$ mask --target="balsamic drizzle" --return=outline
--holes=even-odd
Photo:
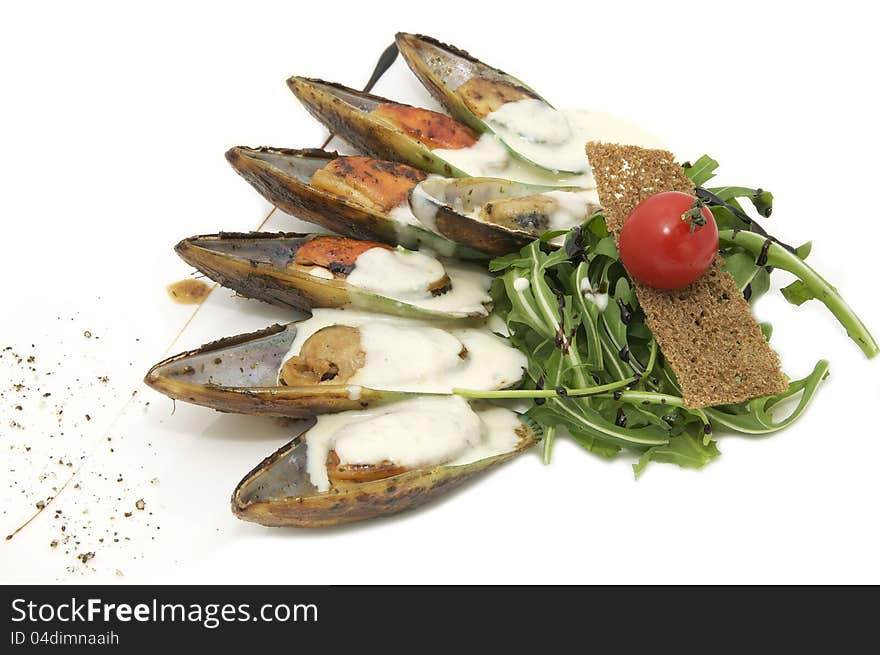
[[[755,262],[757,266],[766,266],[767,262],[768,252],[770,246],[773,240],[770,236],[764,241],[759,255]]]
[[[622,299],[618,298],[617,302],[620,312],[620,317],[623,324],[629,325],[632,319],[633,315],[633,309],[626,303]]]
[[[543,390],[545,382],[543,374],[537,380],[535,384],[536,390]],[[544,398],[534,398],[533,401],[536,406],[542,405],[546,402]]]
[[[558,292],[557,296],[557,300],[559,315],[559,326],[554,340],[557,347],[561,347],[564,354],[568,354],[571,342],[571,338],[575,335],[573,330],[572,337],[567,339],[564,331],[565,317],[565,296]]]
[[[624,414],[623,408],[618,408],[617,414],[616,416],[615,425],[622,428],[625,428],[627,424],[627,418],[625,412]]]
[[[722,200],[716,195],[706,189],[698,186],[695,191],[696,196],[705,203],[710,206],[726,207],[732,214],[745,223],[754,232],[763,236],[794,254],[797,254],[795,248],[770,235],[758,222],[753,219],[740,209]]]
[[[582,227],[578,226],[572,230],[570,237],[565,242],[564,247],[567,255],[573,260],[580,256],[585,254],[581,243],[582,231]]]

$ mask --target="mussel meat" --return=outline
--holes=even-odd
[[[490,178],[469,178],[459,179],[429,178],[416,186],[411,193],[410,204],[414,214],[424,226],[452,240],[467,243],[485,252],[501,255],[515,251],[549,231],[566,231],[585,222],[600,209],[596,192],[590,189],[556,188],[531,185]],[[561,246],[560,236],[550,239],[550,246]]]

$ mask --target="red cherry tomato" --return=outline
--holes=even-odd
[[[705,225],[692,224],[692,215],[686,215],[694,206],[696,197],[680,192],[662,192],[649,197],[636,206],[623,226],[619,240],[620,257],[628,273],[640,282],[659,289],[676,289],[684,287],[698,279],[708,270],[718,251],[718,232],[717,225],[709,209],[704,206],[700,209],[700,214],[705,220]]]

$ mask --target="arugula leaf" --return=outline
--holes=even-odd
[[[705,445],[701,439],[688,434],[682,434],[671,439],[668,444],[651,448],[644,453],[633,467],[634,473],[637,479],[643,474],[650,461],[673,463],[684,468],[700,468],[721,454],[714,440]]]
[[[729,273],[734,279],[741,292],[754,280],[757,273],[762,267],[755,266],[755,258],[752,254],[741,251],[736,251],[724,254],[725,263],[722,268]]]
[[[796,280],[780,290],[782,294],[788,302],[794,305],[799,306],[807,301],[815,298],[814,294],[802,280]]]
[[[755,208],[758,213],[765,218],[770,216],[772,212],[773,202],[773,195],[768,191],[761,189],[753,189],[745,187],[738,187],[731,186],[725,187],[711,188],[707,189],[721,200],[728,203],[736,206],[741,209],[738,202],[734,202],[738,199],[744,198],[749,200]]]
[[[790,425],[801,416],[816,392],[820,383],[828,377],[829,363],[825,360],[819,360],[810,375],[802,379],[790,382],[788,390],[776,395],[757,398],[735,405],[703,409],[712,422],[742,433],[757,435],[763,435],[778,431]],[[775,420],[770,412],[784,401],[797,395],[800,394],[799,402],[789,415],[780,420]]]
[[[695,163],[691,165],[686,164],[683,168],[685,173],[697,187],[701,186],[714,177],[714,172],[719,166],[718,162],[707,155],[702,155]]]
[[[795,254],[800,258],[805,260],[811,252],[812,248],[812,241],[809,241],[796,248]]]

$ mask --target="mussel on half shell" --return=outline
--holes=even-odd
[[[329,491],[320,492],[312,483],[307,470],[307,444],[305,435],[300,435],[264,460],[241,480],[232,494],[231,504],[233,513],[241,519],[267,526],[314,527],[329,527],[397,513],[420,506],[458,487],[469,480],[523,453],[536,443],[540,436],[539,427],[523,418],[517,433],[520,438],[514,450],[461,465],[440,465],[414,469],[368,481],[334,485]]]
[[[285,325],[275,325],[259,331],[222,339],[166,359],[151,368],[144,380],[147,385],[173,399],[204,406],[224,412],[299,418],[363,408],[404,398],[410,394],[358,387],[355,391],[348,385],[313,385],[297,387],[283,386],[278,383],[279,369],[296,335],[296,323]]]
[[[375,248],[392,250],[384,244],[326,235],[252,232],[194,236],[180,242],[174,247],[180,257],[210,278],[246,297],[258,299],[280,306],[306,311],[316,308],[353,307],[414,318],[448,320],[485,318],[491,306],[488,291],[491,279],[486,271],[474,264],[431,258],[443,273],[434,280],[426,280],[422,298],[417,293],[411,296],[367,289],[350,283],[360,255]],[[423,259],[430,256],[398,249],[391,253],[405,259]],[[397,282],[409,281],[386,279],[381,286],[391,288]],[[397,271],[391,270],[387,274],[393,277]]]
[[[444,238],[424,228],[411,216],[406,199],[408,190],[427,177],[425,173],[404,164],[380,160],[368,160],[362,157],[340,157],[337,153],[311,149],[297,150],[263,147],[259,148],[235,147],[226,152],[226,158],[235,170],[272,204],[289,214],[319,225],[339,234],[358,239],[374,239],[390,245],[399,245],[411,249],[428,248],[441,255],[471,260],[487,259],[489,255]],[[329,167],[342,164],[340,173],[373,180],[377,185],[393,186],[394,193],[385,193],[384,204],[373,203],[340,184],[329,184],[335,181],[332,175],[325,174]],[[396,206],[389,208],[395,201],[402,192],[401,202]],[[316,174],[324,186],[315,185]]]
[[[507,388],[520,384],[526,363],[525,355],[487,327],[463,326],[461,321],[420,320],[390,316],[354,309],[314,309],[311,318],[223,339],[163,360],[148,371],[144,383],[169,397],[226,412],[300,418],[368,407],[422,395],[450,395],[455,387],[488,390]]]
[[[464,51],[424,35],[397,33],[396,40],[399,51],[417,78],[452,116],[480,133],[494,133],[516,157],[537,167],[556,172],[587,173],[589,169],[583,149],[584,143],[571,128],[566,117],[521,80],[482,62]]]
[[[567,187],[551,187],[531,185],[492,178],[469,178],[457,179],[429,178],[416,186],[411,192],[410,203],[413,213],[424,226],[451,240],[469,244],[478,249],[496,256],[516,251],[549,231],[566,231],[589,220],[600,208],[595,190]],[[562,245],[557,240],[550,240],[550,247]]]
[[[334,83],[321,80],[294,76],[288,79],[288,86],[310,113],[333,133],[367,154],[380,159],[403,162],[422,170],[447,177],[464,177],[469,173],[458,168],[433,151],[451,147],[455,149],[471,147],[480,137],[468,127],[443,114],[429,110],[410,106]]]

